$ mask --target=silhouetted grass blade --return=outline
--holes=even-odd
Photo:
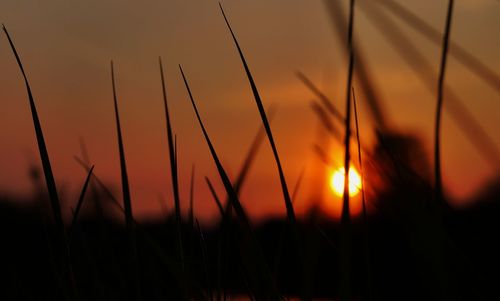
[[[435,179],[436,201],[440,204],[443,200],[443,193],[441,173],[440,146],[440,137],[441,115],[444,92],[444,83],[448,50],[449,46],[452,17],[454,0],[449,0],[444,34],[443,39],[442,51],[440,69],[438,81],[437,102],[435,128],[435,138],[434,145],[435,143],[434,154]]]
[[[240,57],[248,79],[264,126],[270,143],[277,166],[279,174],[280,182],[283,194],[287,212],[287,216],[290,222],[295,223],[296,218],[291,199],[287,186],[286,181],[279,157],[270,126],[265,111],[263,104],[252,75],[249,69],[248,65],[233,31],[225,14],[221,4],[219,3],[220,8],[225,21],[231,34],[236,47],[238,51]]]
[[[63,273],[64,281],[69,285],[63,290],[70,290],[65,292],[67,297],[71,295],[74,299],[76,295],[75,285],[69,250],[61,211],[60,202],[54,177],[42,129],[31,88],[20,58],[13,42],[4,24],[1,25],[8,39],[9,43],[17,62],[19,68],[22,74],[27,92],[39,152],[44,174],[44,176],[48,192],[57,233],[58,233],[58,244],[57,248],[59,253],[56,260],[60,260]]]
[[[274,300],[279,299],[279,295],[276,290],[274,282],[263,256],[262,251],[258,245],[250,226],[250,222],[243,208],[227,174],[220,161],[206,130],[199,113],[186,77],[180,65],[179,68],[193,108],[214,162],[229,199],[235,211],[237,217],[242,227],[243,233],[243,238],[247,241],[243,251],[246,256],[241,257],[249,262],[245,263],[247,269],[254,270],[247,275],[252,277],[253,286],[255,293],[262,297],[265,296]]]
[[[221,214],[221,217],[224,217],[225,213],[225,211],[215,190],[211,182],[208,177],[205,177],[205,180],[214,199]]]
[[[74,212],[72,221],[69,229],[69,233],[70,239],[75,226],[77,221],[78,215],[82,206],[84,198],[85,198],[86,191],[91,178],[94,167],[94,165],[92,165],[85,180],[85,181],[78,199],[77,205]]]
[[[123,142],[117,99],[114,70],[113,61],[110,62],[111,69],[111,76],[113,96],[115,116],[116,121],[118,144],[121,175],[121,179],[123,199],[126,230],[129,241],[129,246],[130,258],[129,267],[130,279],[129,288],[131,291],[129,296],[137,300],[141,300],[140,293],[138,270],[137,248],[136,239],[135,228],[133,220],[133,216],[129,186]]]
[[[296,74],[299,79],[312,93],[316,95],[331,114],[341,122],[345,122],[345,119],[340,112],[336,109],[332,103],[325,94],[320,91],[314,84],[306,75],[299,71],[297,71]]]
[[[43,170],[46,183],[49,194],[54,220],[62,239],[63,244],[65,241],[64,226],[61,211],[60,203],[48,153],[42,129],[35,103],[30,86],[19,55],[18,54],[13,42],[4,24],[1,24],[6,35],[23,77],[28,95],[28,98],[32,116],[39,152],[42,163]]]
[[[167,132],[167,136],[169,155],[170,166],[172,186],[174,201],[176,225],[178,255],[182,265],[184,268],[184,250],[181,232],[181,214],[179,188],[177,158],[177,140],[173,133],[168,105],[167,92],[161,57],[159,57],[159,65],[162,88],[162,94],[164,107]]]

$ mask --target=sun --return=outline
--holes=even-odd
[[[342,166],[333,172],[330,178],[330,186],[334,193],[339,196],[343,196],[344,190],[345,169]],[[361,188],[362,184],[361,177],[354,167],[349,167],[349,196],[354,196],[358,194]]]

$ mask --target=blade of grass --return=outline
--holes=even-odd
[[[244,248],[247,255],[250,256],[247,268],[252,270],[256,269],[256,274],[248,273],[256,284],[255,288],[260,296],[268,296],[266,298],[279,299],[279,295],[275,287],[274,281],[270,273],[269,268],[264,260],[263,252],[258,245],[250,226],[250,222],[243,208],[227,174],[220,161],[206,130],[199,113],[186,77],[181,66],[179,65],[180,71],[193,108],[207,144],[209,148],[211,155],[230,201],[241,224],[244,236],[248,244]]]
[[[130,258],[129,265],[129,281],[130,297],[139,300],[141,299],[140,295],[140,291],[138,269],[137,246],[135,229],[133,220],[133,216],[129,186],[123,142],[117,99],[114,69],[113,60],[110,64],[111,70],[112,91],[113,93],[114,109],[117,132],[121,175],[121,179],[124,209],[126,231],[129,242],[129,254]]]
[[[79,197],[76,208],[74,212],[72,221],[68,232],[69,240],[70,240],[76,224],[78,216],[79,213],[84,200],[87,188],[90,181],[91,177],[94,167],[94,165],[92,165],[90,169],[86,178],[80,194]]]
[[[364,249],[366,268],[366,276],[368,295],[369,301],[374,299],[371,263],[370,254],[370,250],[368,240],[368,231],[369,229],[367,223],[366,197],[365,194],[365,176],[363,168],[363,164],[361,150],[361,144],[360,139],[358,118],[357,107],[357,103],[354,88],[352,88],[352,95],[354,108],[354,112],[356,133],[358,156],[358,160],[360,169],[361,179],[362,213],[364,241]]]
[[[352,294],[352,287],[351,244],[351,232],[350,209],[349,182],[350,160],[350,147],[351,125],[351,89],[354,70],[354,54],[353,37],[354,23],[355,1],[350,0],[348,29],[347,34],[347,50],[349,55],[348,72],[346,95],[345,134],[345,143],[344,141],[345,151],[344,165],[345,175],[344,182],[343,203],[341,215],[341,243],[340,264],[340,300],[351,300]]]
[[[286,208],[288,220],[294,224],[296,220],[295,214],[282,167],[269,123],[262,101],[251,73],[245,58],[234,33],[226,16],[221,4],[219,3],[220,8],[225,21],[233,39],[235,45],[237,49],[244,68],[248,79],[264,126],[268,137],[277,166],[282,190]]]
[[[308,77],[303,73],[301,71],[297,71],[296,74],[299,80],[317,97],[332,115],[333,116],[341,122],[345,122],[345,119],[340,112],[336,109],[332,103],[324,93],[320,91]]]
[[[236,193],[239,196],[242,188],[246,181],[250,169],[254,162],[261,144],[262,144],[265,133],[264,127],[261,127],[255,137],[248,151],[242,166],[234,183],[233,186]],[[231,203],[226,199],[225,211],[228,216],[231,216]],[[269,119],[271,122],[274,115],[274,110],[270,109],[268,112]]]
[[[29,82],[19,55],[11,38],[4,24],[2,24],[3,31],[6,35],[19,68],[22,74],[27,92],[36,138],[43,169],[46,184],[48,192],[59,242],[58,250],[60,253],[61,265],[65,278],[69,283],[67,288],[75,298],[75,285],[67,239],[62,216],[60,202],[54,177],[41,125],[37,111],[35,102]]]
[[[35,102],[29,82],[20,58],[13,42],[4,24],[2,24],[3,30],[6,35],[24,80],[27,93],[35,131],[37,142],[45,179],[50,200],[55,223],[62,242],[65,242],[65,236],[64,225],[61,212],[60,202],[55,181],[52,170],[48,152],[45,141],[41,125],[37,111]]]
[[[141,224],[134,219],[132,221],[140,234],[142,234],[146,242],[153,250],[160,260],[169,270],[175,277],[180,286],[185,285],[185,279],[191,279],[186,273],[180,264],[176,261],[168,256],[168,255],[149,234],[148,232],[141,228]],[[96,181],[96,182],[111,202],[121,213],[125,214],[125,209],[122,205],[100,178],[94,173],[92,173],[92,179]],[[84,168],[87,172],[90,170],[90,166],[81,159],[75,156],[74,158],[77,163]],[[191,285],[191,289],[195,287],[195,285]]]
[[[205,177],[205,180],[213,197],[221,214],[221,217],[224,217],[225,213],[226,214],[224,209],[216,192],[211,182],[208,177]]]
[[[162,88],[162,94],[165,113],[166,126],[170,165],[171,177],[175,211],[177,241],[178,255],[183,267],[184,265],[184,250],[181,231],[181,214],[179,190],[177,158],[177,138],[173,134],[168,104],[167,92],[163,68],[161,57],[159,57],[159,65]]]
[[[454,0],[449,0],[444,34],[443,39],[441,61],[438,83],[436,116],[435,127],[435,146],[434,150],[435,180],[435,196],[436,200],[440,205],[443,201],[443,193],[441,171],[440,148],[440,137],[441,117],[441,113],[443,101],[445,72],[446,70],[447,57],[449,46],[452,17]]]
[[[356,64],[356,76],[366,97],[367,104],[369,105],[371,115],[379,131],[386,131],[391,123],[380,101],[381,98],[370,75],[371,73],[365,60],[365,56],[361,48],[358,45],[354,53]],[[348,21],[343,13],[343,9],[341,1],[333,0],[324,0],[328,12],[333,25],[332,27],[340,41],[345,44],[344,34],[349,30],[346,26]],[[341,47],[342,50],[349,50],[345,47]]]

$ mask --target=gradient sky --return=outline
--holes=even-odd
[[[223,192],[176,66],[182,63],[209,133],[231,177],[235,175],[260,124],[260,119],[247,80],[216,1],[155,0],[145,1],[106,0],[70,1],[0,0],[0,19],[9,29],[24,63],[36,100],[57,182],[64,193],[64,209],[73,206],[86,174],[72,157],[80,154],[79,137],[85,139],[97,175],[111,183],[119,194],[119,168],[110,79],[109,60],[114,59],[121,117],[134,209],[140,216],[155,215],[160,211],[158,196],[162,195],[172,207],[165,125],[157,58],[160,54],[164,61],[174,130],[178,137],[182,198],[187,205],[189,176],[192,164],[196,165],[196,214],[206,219],[217,214],[203,179],[205,175],[211,177],[221,197]],[[315,97],[296,79],[295,71],[300,70],[309,75],[341,109],[345,105],[346,61],[322,1],[277,0],[235,1],[222,2],[249,63],[265,105],[274,104],[278,110],[272,126],[288,182],[293,186],[301,170],[306,167],[305,184],[297,201],[299,212],[307,207],[308,183],[321,180],[312,167],[317,160],[311,149],[319,125],[308,103]],[[367,55],[367,61],[391,122],[398,130],[420,134],[431,154],[436,95],[428,90],[365,16],[360,11],[356,16],[355,35]],[[39,162],[25,88],[6,39],[3,34],[0,40],[0,192],[28,195],[32,189],[27,172],[30,162]],[[497,173],[498,168],[486,162],[445,113],[443,124],[443,169],[445,186],[456,204],[461,204]],[[500,2],[491,0],[457,0],[451,35],[453,39],[495,70],[500,70]],[[451,57],[446,81],[465,101],[470,111],[490,133],[500,148],[500,133],[498,129],[499,95]],[[253,217],[285,212],[277,175],[270,148],[266,140],[243,192],[242,199]],[[446,1],[409,1],[399,1],[440,30],[444,27]],[[440,49],[397,20],[401,28],[415,42],[438,71]],[[359,95],[362,139],[369,146],[373,140],[368,108]],[[343,155],[341,145],[333,142],[331,153],[340,162]],[[332,202],[338,201],[332,194]]]

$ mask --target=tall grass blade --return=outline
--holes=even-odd
[[[126,231],[129,242],[129,254],[130,258],[129,265],[129,281],[130,297],[140,301],[140,292],[138,270],[138,266],[137,249],[135,228],[131,202],[128,177],[121,128],[118,106],[113,61],[110,62],[111,69],[111,76],[114,107],[118,142],[122,189],[124,210]]]
[[[441,61],[438,81],[437,102],[435,128],[435,140],[434,142],[435,146],[434,150],[435,180],[435,196],[436,200],[440,205],[443,200],[443,194],[441,170],[440,147],[440,137],[441,117],[441,113],[443,101],[444,89],[444,83],[448,50],[449,46],[451,26],[453,11],[454,0],[449,0],[444,34],[443,39]]]
[[[59,258],[61,261],[61,268],[66,281],[68,281],[68,293],[75,297],[75,282],[70,257],[69,249],[62,216],[60,202],[54,177],[42,129],[31,88],[26,74],[19,55],[11,38],[4,24],[2,24],[3,31],[6,35],[13,53],[16,59],[19,68],[22,74],[27,92],[37,143],[44,174],[44,176],[48,192],[57,233]]]
[[[340,268],[340,300],[351,300],[352,289],[351,286],[352,279],[351,254],[351,232],[350,209],[349,182],[350,160],[350,146],[351,124],[351,91],[354,67],[354,53],[353,38],[354,22],[355,0],[350,0],[348,29],[347,36],[347,49],[349,54],[348,73],[346,95],[345,132],[345,141],[344,143],[345,149],[344,168],[345,172],[344,185],[343,200],[341,216],[341,235]]]
[[[356,75],[360,85],[366,97],[367,104],[369,105],[370,112],[373,119],[378,130],[383,132],[388,129],[391,123],[380,101],[380,96],[370,76],[370,72],[368,66],[365,61],[365,56],[361,48],[357,46],[354,53],[356,64]],[[332,27],[340,41],[343,43],[347,42],[344,38],[348,29],[346,25],[348,21],[343,13],[343,8],[340,1],[336,0],[324,0],[328,12],[333,25]],[[346,47],[342,47],[342,50],[346,50]]]
[[[55,223],[62,243],[65,243],[65,236],[64,225],[61,212],[60,202],[55,181],[53,174],[49,157],[41,125],[37,111],[34,98],[32,94],[31,88],[26,74],[19,55],[5,25],[2,24],[3,30],[7,37],[12,51],[16,59],[19,68],[22,74],[27,92],[30,107],[40,156],[42,163],[43,170],[51,205]]]
[[[199,113],[186,77],[181,66],[179,66],[180,71],[193,108],[195,112],[197,119],[206,141],[220,177],[240,223],[242,226],[244,237],[247,241],[244,252],[250,256],[247,268],[258,272],[258,274],[249,273],[253,278],[253,282],[255,286],[256,293],[261,296],[265,296],[270,299],[279,299],[279,295],[275,288],[274,281],[271,275],[268,267],[264,260],[262,251],[258,245],[251,229],[250,222],[243,208],[227,174],[220,161],[206,130]]]
[[[264,127],[261,127],[255,137],[246,155],[245,159],[236,179],[233,184],[234,190],[239,197],[241,190],[247,179],[250,169],[254,162],[261,144],[262,144],[265,133]],[[225,211],[228,216],[231,216],[231,203],[226,199],[225,207]],[[269,119],[271,123],[275,110],[270,109],[268,112]]]
[[[366,279],[367,283],[368,295],[369,301],[374,299],[371,262],[370,255],[370,251],[368,237],[368,233],[369,229],[368,227],[366,203],[365,186],[365,176],[363,168],[363,164],[361,150],[361,144],[359,130],[358,114],[357,107],[357,103],[354,88],[352,88],[352,93],[354,112],[356,133],[358,156],[358,160],[360,169],[361,179],[361,186],[362,208],[362,213],[364,241],[364,249],[366,269]]]
[[[269,123],[263,104],[252,75],[249,69],[248,65],[237,40],[235,35],[225,14],[221,4],[219,3],[220,8],[225,21],[232,36],[234,42],[237,49],[251,87],[261,118],[267,134],[278,169],[280,181],[286,208],[287,212],[287,216],[289,221],[295,223],[296,219],[295,214],[282,167]]]
[[[179,190],[177,158],[177,140],[173,133],[169,111],[167,93],[163,67],[161,57],[159,57],[159,65],[162,88],[162,94],[164,107],[167,132],[167,137],[169,154],[171,177],[175,211],[176,228],[178,255],[183,267],[184,265],[184,251],[181,232],[181,214]]]

